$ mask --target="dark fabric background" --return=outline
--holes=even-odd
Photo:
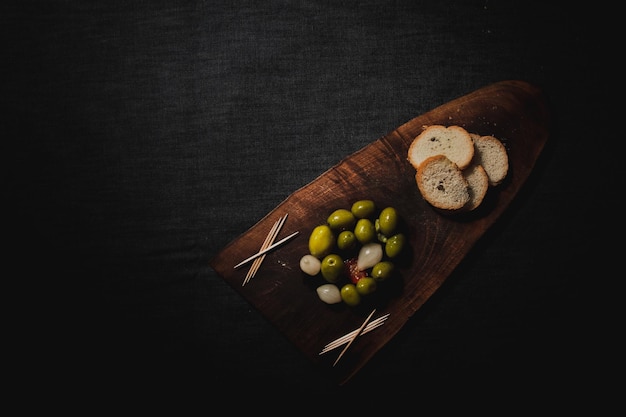
[[[619,251],[605,248],[605,234],[616,235],[622,224],[617,198],[623,191],[615,152],[608,152],[621,138],[608,114],[612,102],[611,77],[615,65],[602,50],[614,42],[607,9],[598,14],[593,7],[557,6],[541,1],[139,1],[70,1],[2,3],[2,132],[7,184],[7,249],[7,301],[18,304],[7,317],[16,335],[4,339],[15,351],[17,387],[29,387],[29,392],[54,388],[66,393],[99,394],[111,400],[146,387],[199,389],[207,406],[224,402],[226,392],[266,393],[268,403],[302,394],[301,407],[336,395],[389,404],[432,402],[425,390],[471,392],[508,392],[519,400],[556,398],[570,404],[582,401],[579,392],[604,391],[600,372],[617,372],[610,356],[621,328],[610,323],[611,285],[620,275],[608,267]],[[529,181],[508,210],[434,296],[346,387],[328,381],[271,325],[209,267],[209,260],[289,195],[343,159],[417,115],[491,83],[518,78],[543,88],[555,113],[553,133]],[[375,400],[367,392],[387,392]]]

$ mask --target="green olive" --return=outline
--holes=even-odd
[[[348,251],[352,249],[356,246],[356,238],[353,232],[349,230],[343,230],[339,235],[337,239],[337,247],[341,250]]]
[[[403,233],[399,233],[394,235],[387,239],[387,241],[385,244],[385,254],[390,258],[394,258],[398,256],[401,252],[404,246],[405,242],[405,237]]]
[[[359,305],[361,301],[361,296],[358,292],[355,284],[350,283],[346,284],[341,288],[340,293],[342,300],[348,305],[352,307]]]
[[[392,274],[394,270],[394,264],[389,261],[381,261],[372,267],[371,275],[376,281],[380,282],[384,281],[389,278]]]
[[[356,218],[359,219],[366,218],[370,218],[374,217],[375,209],[376,211],[375,203],[371,200],[359,200],[352,204],[351,211]]]
[[[327,219],[327,222],[331,229],[336,230],[342,230],[351,229],[354,227],[356,220],[354,214],[350,210],[344,209],[338,209],[333,212],[330,215]]]
[[[329,254],[333,248],[335,243],[335,238],[331,228],[327,225],[320,225],[314,228],[309,238],[309,252],[314,256],[320,259]]]
[[[376,233],[374,224],[370,219],[362,218],[357,221],[354,231],[354,234],[357,240],[362,244],[371,243],[376,237]]]
[[[362,278],[357,281],[356,288],[357,292],[361,295],[366,295],[371,294],[375,292],[377,288],[377,282],[373,277],[367,276]]]
[[[330,254],[325,256],[321,262],[321,273],[325,280],[331,283],[337,282],[342,275],[344,271],[344,266],[343,259],[337,254]]]
[[[395,231],[397,226],[398,220],[398,215],[396,209],[393,207],[385,207],[381,212],[378,219],[379,220],[378,225],[379,230],[383,235],[388,236],[392,235]]]

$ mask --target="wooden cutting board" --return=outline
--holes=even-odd
[[[210,261],[210,266],[236,291],[274,325],[325,374],[340,385],[345,384],[390,340],[441,285],[490,226],[496,221],[519,191],[531,172],[549,136],[550,115],[542,92],[537,87],[522,81],[512,80],[495,83],[447,103],[411,120],[344,159],[307,185],[297,190],[246,232],[229,244]],[[354,309],[344,304],[328,305],[319,300],[315,290],[322,280],[304,274],[299,267],[300,258],[308,252],[308,237],[314,227],[325,222],[329,214],[337,208],[348,208],[359,199],[373,199],[379,208],[394,206],[399,213],[407,240],[403,257],[396,262],[396,276],[369,300]],[[481,207],[468,215],[441,215],[425,202],[418,191],[414,178],[415,170],[406,159],[409,146],[425,125],[459,125],[474,133],[497,136],[505,145],[509,156],[509,173],[504,183],[490,190]],[[273,224],[286,213],[288,217],[276,241],[298,230],[297,236],[267,255],[255,277],[243,287],[244,278],[251,264],[235,269],[236,264],[258,252]],[[358,328],[375,307],[373,319],[390,313],[384,325],[356,339],[337,364],[332,366],[343,347],[321,355],[321,351],[327,343]]]

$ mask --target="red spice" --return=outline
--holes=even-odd
[[[367,275],[366,271],[359,271],[357,265],[357,260],[359,260],[355,257],[353,258],[349,258],[344,261],[345,271],[351,283],[356,284],[359,280]]]

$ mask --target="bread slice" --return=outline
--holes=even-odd
[[[419,169],[420,165],[429,157],[437,155],[444,155],[462,170],[468,167],[472,161],[475,150],[474,143],[470,135],[465,129],[460,126],[429,125],[422,133],[415,137],[408,150],[408,159],[415,169]]]
[[[482,202],[489,188],[489,179],[487,173],[481,165],[474,163],[464,170],[463,173],[468,183],[468,189],[470,197],[468,201],[462,209],[466,211],[471,211],[477,208]]]
[[[474,156],[474,162],[483,166],[489,178],[489,185],[494,186],[499,185],[504,180],[508,173],[509,165],[507,150],[500,140],[493,136],[483,136],[476,134],[471,134],[475,149]]]
[[[415,175],[415,179],[419,190],[426,201],[436,208],[447,211],[456,211],[461,209],[467,204],[470,199],[469,185],[461,169],[451,160],[447,156],[439,154],[427,158],[421,162]]]

